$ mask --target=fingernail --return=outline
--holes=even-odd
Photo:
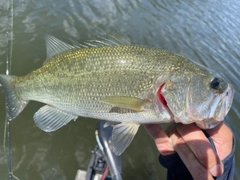
[[[223,164],[217,164],[217,165],[212,167],[211,169],[210,167],[210,172],[213,176],[217,177],[215,176],[221,176],[219,175],[223,174],[224,168],[223,169]]]

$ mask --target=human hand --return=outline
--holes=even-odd
[[[163,155],[169,155],[177,152],[180,157],[188,169],[194,179],[204,179],[211,180],[214,178],[211,176],[218,176],[222,174],[224,170],[223,165],[221,161],[230,154],[233,145],[232,142],[233,136],[231,131],[224,123],[220,123],[219,125],[212,129],[208,130],[203,130],[198,127],[194,124],[184,125],[179,123],[179,124],[174,123],[165,131],[157,124],[148,124],[144,125],[149,134],[151,135],[154,140],[158,150]],[[213,150],[210,143],[206,137],[205,134],[212,138],[216,148],[217,153]]]

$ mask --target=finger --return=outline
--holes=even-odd
[[[172,140],[175,145],[175,149],[181,159],[186,166],[192,176],[194,180],[203,180],[201,179],[208,180],[213,180],[213,178],[211,174],[208,171],[198,160],[194,154],[183,139],[179,136],[176,135],[178,134],[173,134],[171,137]]]
[[[219,125],[212,129],[204,130],[205,133],[210,137],[211,137],[214,143],[218,153],[219,158],[222,160],[224,159],[231,153],[233,145],[233,135],[230,129],[226,124],[222,123],[219,124]]]
[[[220,159],[217,154],[212,148],[210,143],[200,128],[199,128],[194,124],[185,125],[181,124],[176,124],[176,128],[178,132],[199,161],[206,169],[208,169],[213,176],[218,176],[222,174],[223,172],[223,165]]]
[[[173,148],[169,138],[162,128],[157,124],[144,124],[144,126],[147,131],[153,139],[154,140],[158,150],[162,155],[167,155],[171,154],[175,152]]]

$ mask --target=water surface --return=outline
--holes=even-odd
[[[99,35],[116,31],[129,35],[135,44],[165,49],[183,55],[218,72],[228,82],[232,84],[235,89],[235,99],[232,108],[225,120],[232,128],[237,140],[235,179],[240,179],[240,153],[239,143],[240,139],[239,103],[240,95],[239,71],[240,67],[240,20],[239,16],[240,0],[205,0],[201,1],[155,0],[148,1],[144,0],[131,1],[121,0],[91,0],[46,0],[42,1],[34,0],[13,0],[13,38],[12,75],[24,75],[41,66],[46,57],[43,35],[48,33],[70,44],[81,43],[88,39],[93,39]],[[14,174],[21,180],[69,180],[74,179],[77,169],[86,169],[91,155],[91,151],[95,146],[94,130],[98,121],[84,118],[79,118],[76,122],[72,122],[54,133],[45,133],[38,129],[33,122],[33,114],[43,105],[32,101],[20,116],[11,122],[13,161]],[[141,128],[133,142],[123,155],[123,175],[124,179],[154,180],[166,178],[166,170],[158,162],[158,153],[153,142],[144,129]],[[5,74],[6,64],[6,33],[9,29],[9,1],[0,0],[0,72]],[[1,140],[0,147],[0,179],[8,179],[7,171],[6,156],[3,152],[3,144]],[[2,91],[0,92],[0,139],[3,139],[3,135],[5,116],[4,95]]]

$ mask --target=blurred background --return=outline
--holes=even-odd
[[[239,12],[240,6],[240,1],[236,0],[186,0],[182,1],[178,0],[98,0],[46,0],[42,1],[36,0],[0,0],[0,73],[4,74],[6,70],[6,57],[12,57],[11,74],[18,75],[24,75],[41,66],[46,57],[45,43],[42,36],[47,33],[70,44],[77,44],[82,43],[88,39],[94,39],[98,36],[107,33],[111,33],[116,31],[129,36],[135,44],[168,50],[182,55],[215,71],[235,88],[235,96],[232,108],[226,118],[226,122],[232,129],[237,139],[235,179],[240,179],[240,158],[240,125],[239,114],[240,102],[239,83],[240,55],[240,16]],[[33,120],[33,114],[43,105],[32,101],[23,112],[11,124],[13,167],[15,176],[22,180],[73,180],[76,174],[77,169],[86,169],[91,156],[91,151],[96,145],[94,131],[98,121],[79,117],[76,122],[72,122],[55,132],[51,133],[45,133],[36,127]],[[166,171],[158,162],[158,153],[154,143],[142,127],[130,146],[122,155],[123,167],[123,179],[153,180],[166,179]],[[4,92],[0,87],[0,176],[2,180],[8,179],[8,169],[6,161],[7,156],[3,150],[3,140],[5,117]],[[13,35],[7,44],[7,36]],[[8,45],[10,50],[6,51]]]

